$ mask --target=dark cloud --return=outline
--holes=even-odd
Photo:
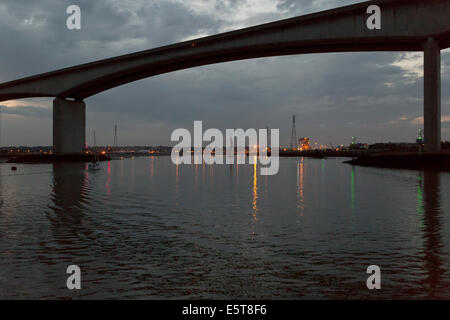
[[[168,144],[171,131],[180,127],[191,128],[193,120],[203,120],[205,127],[230,128],[267,127],[280,128],[282,143],[289,143],[292,113],[297,115],[298,134],[309,136],[316,141],[338,144],[348,142],[352,134],[367,142],[385,140],[398,141],[414,139],[419,125],[412,124],[411,120],[422,115],[422,82],[421,78],[407,77],[407,72],[398,66],[391,65],[403,54],[386,52],[382,53],[349,53],[305,55],[259,59],[219,64],[181,71],[139,81],[116,88],[87,99],[87,115],[88,137],[95,127],[100,144],[112,144],[114,123],[119,123],[119,136],[122,144]],[[239,10],[260,4],[243,0],[180,1],[116,0],[81,0],[77,1],[31,0],[2,0],[0,4],[0,83],[29,75],[172,43],[200,34],[213,34],[234,27]],[[3,108],[3,134],[11,144],[51,144],[51,108],[51,99],[42,99],[37,107],[30,102],[28,107]],[[246,15],[244,21],[239,20],[238,24],[250,25],[360,2],[355,0],[272,0],[277,10]],[[82,31],[69,31],[66,27],[66,6],[77,3],[82,9]],[[443,74],[443,114],[449,114],[450,53],[446,51],[442,56]],[[193,2],[211,6],[210,10],[195,10]],[[32,139],[30,134],[15,130],[16,126],[26,126],[29,132],[35,132]],[[24,115],[19,119],[9,119],[7,113]],[[443,138],[450,139],[450,132],[446,131]]]
[[[294,15],[298,15],[311,13],[315,12],[334,8],[347,5],[358,3],[364,1],[356,0],[279,0],[277,7],[281,10],[292,13]]]

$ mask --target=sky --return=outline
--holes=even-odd
[[[93,144],[92,131],[96,131],[97,145],[112,145],[114,138],[114,124],[118,125],[119,145],[175,145],[170,140],[172,131],[179,128],[192,129],[194,120],[202,120],[204,129],[263,128],[280,128],[280,145],[290,145],[292,114],[297,115],[297,137],[309,136],[313,142],[330,146],[350,143],[353,135],[362,143],[389,142],[414,142],[419,128],[423,127],[423,53],[399,52],[367,52],[314,54],[264,58],[212,65],[174,72],[142,80],[118,87],[86,99],[87,109],[87,143]],[[356,0],[82,0],[1,0],[0,8],[0,83],[53,70],[214,34],[360,2]],[[52,98],[35,98],[1,102],[1,146],[17,145],[30,146],[52,144]],[[442,51],[442,140],[450,139],[450,51]],[[66,26],[66,8],[74,3],[81,8],[82,30],[68,30]]]

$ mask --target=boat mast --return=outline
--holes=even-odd
[[[96,140],[95,129],[93,133],[94,137],[94,142],[95,158],[95,162],[96,162],[100,161],[98,159],[98,154],[96,144]]]

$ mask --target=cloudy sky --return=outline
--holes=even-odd
[[[352,135],[362,142],[397,141],[414,141],[421,124],[423,111],[422,53],[381,53],[375,52],[301,55],[268,58],[226,63],[175,72],[139,81],[110,90],[87,99],[87,141],[92,144],[92,129],[96,130],[98,144],[113,144],[114,124],[119,123],[119,144],[146,145],[171,145],[170,134],[176,128],[192,128],[194,120],[203,120],[205,128],[280,128],[281,144],[289,144],[292,114],[297,115],[297,136],[307,136],[322,144],[349,144]],[[0,83],[61,68],[152,48],[194,38],[360,2],[356,0],[80,0],[0,0]],[[2,102],[1,145],[52,145],[52,99],[37,98]],[[442,54],[442,87],[443,139],[450,140],[450,50]],[[66,27],[66,7],[72,4],[80,5],[82,12],[82,31],[69,31]]]

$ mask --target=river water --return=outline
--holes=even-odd
[[[12,172],[9,164],[0,164],[0,298],[40,298],[207,299],[377,299],[450,298],[450,225],[450,174],[357,167],[342,164],[343,159],[280,159],[280,173],[275,176],[259,176],[259,167],[252,165],[230,166],[175,166],[168,157],[144,157],[103,162],[101,171],[90,172],[81,164],[19,165],[17,172]],[[71,264],[81,268],[82,290],[68,290],[66,269]],[[367,290],[367,267],[377,264],[381,269],[381,290]]]

